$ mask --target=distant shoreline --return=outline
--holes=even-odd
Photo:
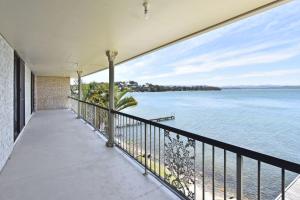
[[[220,87],[223,89],[300,89],[300,86],[227,86],[229,87],[225,86],[227,87]]]
[[[156,92],[160,93],[165,92],[195,92],[199,91],[203,92],[216,91],[216,92],[224,90],[257,90],[255,89],[264,90],[280,90],[284,89],[285,90],[300,89],[300,86],[287,86],[283,87],[220,87],[220,89],[201,90],[172,90],[150,91],[145,90],[143,91],[135,91],[131,90],[130,92],[134,92],[141,93],[148,92],[152,93]]]
[[[168,86],[164,87],[159,86],[161,87],[157,88],[147,88],[131,89],[130,92],[185,92],[190,91],[188,92],[199,91],[204,91],[202,92],[209,91],[221,91],[222,89],[223,88],[213,87],[204,87],[200,88],[184,87],[168,88]]]
[[[218,91],[223,90],[219,87],[203,85],[193,85],[189,86],[173,85],[159,85],[148,83],[141,85],[137,84],[139,83],[134,81],[131,81],[127,82],[116,82],[117,86],[122,89],[125,88],[129,89],[130,92],[159,92],[178,91]]]

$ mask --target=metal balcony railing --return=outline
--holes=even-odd
[[[285,195],[286,187],[294,178],[300,174],[300,165],[295,163],[247,149],[205,137],[172,127],[128,114],[112,110],[115,118],[115,145],[140,164],[145,169],[145,174],[150,173],[181,198],[194,200],[195,199],[239,199],[274,199],[280,194],[280,199],[285,200]],[[72,99],[71,108],[76,112],[78,112],[77,106],[79,101],[81,106],[80,115],[83,119],[106,137],[108,128],[108,115],[110,111],[106,108],[70,97]],[[266,173],[267,177],[262,176]]]

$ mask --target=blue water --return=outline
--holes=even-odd
[[[142,93],[129,93],[138,100],[138,106],[126,109],[125,112],[148,119],[175,114],[176,120],[164,122],[165,124],[225,142],[291,161],[300,163],[300,89],[224,89],[221,91],[201,91]],[[271,199],[275,197],[271,192],[280,188],[280,185],[276,186],[268,181],[277,178],[280,180],[280,171],[274,171],[266,169],[267,179],[266,190],[271,190],[265,192],[265,199]],[[249,174],[254,174],[253,169]],[[290,178],[287,183],[293,179]]]
[[[126,109],[125,112],[148,119],[175,114],[176,118],[174,121],[163,122],[166,124],[201,135],[209,137],[229,143],[248,148],[291,161],[300,163],[300,89],[224,89],[221,91],[205,91],[179,92],[131,93],[129,94],[138,100],[138,106]]]

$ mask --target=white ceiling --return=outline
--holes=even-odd
[[[26,62],[30,63],[34,72],[38,75],[69,76],[73,76],[79,67],[86,74],[107,68],[107,59],[105,55],[107,49],[118,50],[117,63],[122,62],[191,35],[202,33],[208,27],[215,28],[216,24],[224,22],[231,23],[235,17],[241,18],[252,14],[261,10],[256,8],[266,9],[287,1],[269,0],[149,0],[150,6],[150,18],[146,21],[143,14],[142,0],[15,0],[0,0],[0,32],[17,51]],[[78,67],[74,63],[80,63]]]

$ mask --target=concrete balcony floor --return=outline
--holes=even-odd
[[[97,134],[74,115],[71,111],[65,110],[54,110],[52,111],[40,111],[34,114],[16,145],[10,159],[0,174],[0,200],[7,200],[81,200],[85,199],[92,200],[128,199],[132,200],[139,199],[173,199],[177,198],[169,192],[149,175],[145,176],[141,175],[143,171],[136,166],[118,150],[114,148],[106,148],[104,140],[100,138]]]

